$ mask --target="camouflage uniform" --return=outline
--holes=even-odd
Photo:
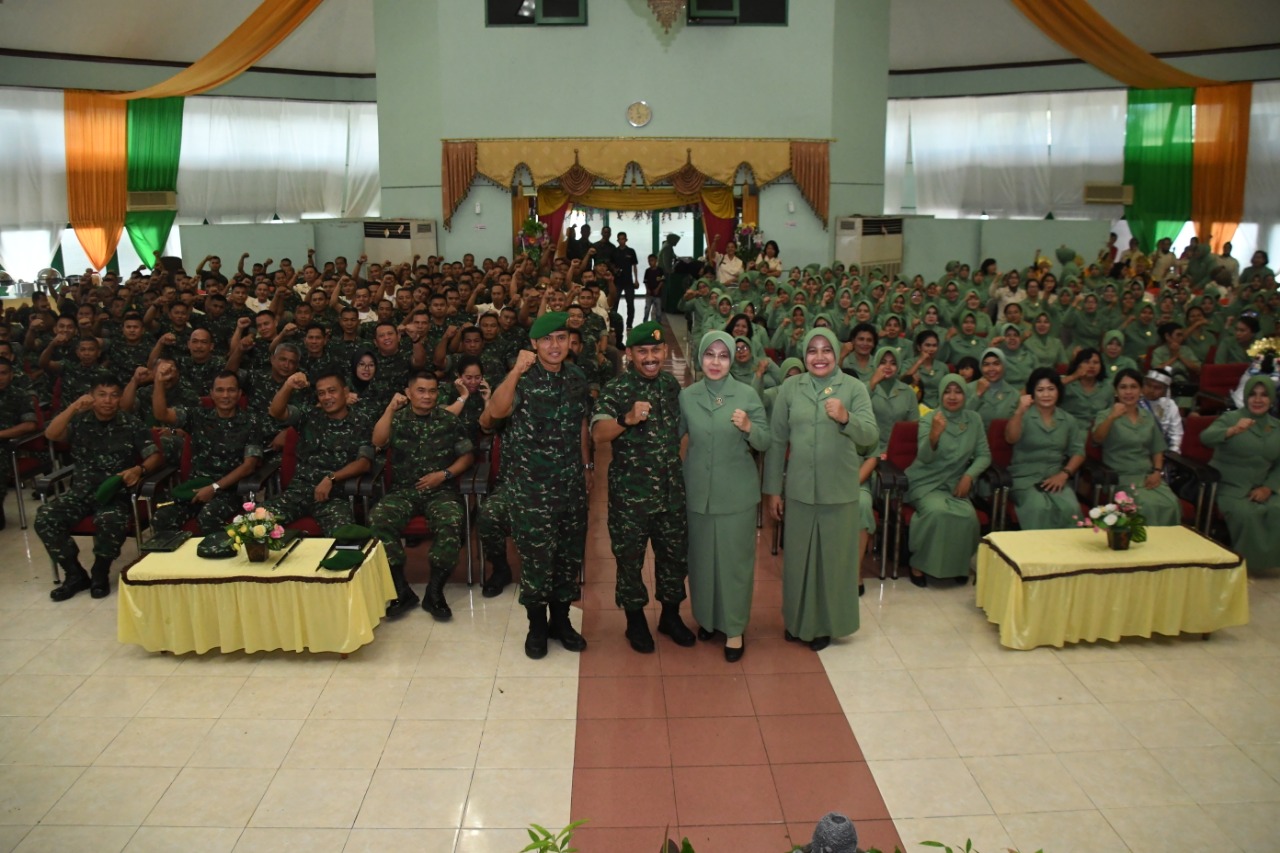
[[[434,490],[416,490],[415,483],[422,476],[448,468],[460,457],[473,451],[473,446],[459,420],[438,406],[426,415],[418,416],[407,405],[392,416],[389,459],[396,482],[392,491],[380,500],[370,516],[369,525],[383,542],[389,563],[394,566],[403,566],[407,560],[400,538],[400,532],[414,515],[424,515],[433,537],[429,560],[434,571],[451,572],[456,564],[459,552],[464,508],[459,493],[456,479],[447,480]]]
[[[16,381],[19,377],[14,377],[14,381],[0,391],[0,429],[10,429],[24,423],[36,423],[36,419],[32,395],[26,383],[20,384]],[[0,502],[5,497],[12,473],[12,467],[6,459],[0,472]]]
[[[108,421],[100,421],[91,410],[73,415],[68,428],[67,439],[74,469],[69,490],[39,507],[34,524],[35,530],[50,555],[63,568],[77,560],[79,549],[70,534],[71,529],[89,514],[93,516],[95,527],[93,554],[113,561],[118,556],[127,534],[127,526],[131,514],[129,489],[122,488],[106,506],[99,505],[95,497],[96,490],[108,478],[136,465],[144,458],[156,452],[150,433],[141,420],[123,411]]]
[[[190,354],[183,354],[176,358],[180,385],[185,393],[198,399],[210,395],[214,379],[225,367],[225,359],[213,353],[203,364],[194,361]]]
[[[190,477],[210,477],[217,480],[249,458],[261,459],[263,455],[263,427],[256,415],[237,409],[231,418],[220,417],[215,410],[197,405],[193,407],[173,406],[177,418],[175,428],[186,430],[190,436],[192,457]],[[208,503],[202,504],[190,501],[174,501],[156,509],[152,522],[157,531],[172,531],[180,529],[190,518],[196,517],[202,535],[213,534],[223,529],[227,521],[239,511],[240,501],[234,486],[218,490]],[[166,457],[173,463],[179,460],[166,453]]]
[[[240,371],[239,375],[241,386],[248,399],[248,408],[253,411],[266,412],[285,380],[277,380],[269,367],[265,369],[258,368]],[[293,404],[310,406],[315,404],[314,393],[310,387],[299,391],[295,390],[291,399]]]
[[[651,543],[655,554],[655,594],[660,603],[673,604],[684,600],[687,571],[687,527],[685,489],[680,456],[679,403],[680,383],[664,370],[653,380],[646,379],[633,367],[606,384],[597,401],[592,421],[613,421],[624,416],[637,401],[650,403],[649,418],[615,437],[608,475],[608,526],[617,567],[615,601],[624,610],[642,609],[650,600],[641,576],[647,542]]]
[[[92,390],[93,385],[106,374],[113,372],[98,364],[87,367],[80,364],[78,360],[61,362],[61,368],[56,373],[61,382],[60,391],[60,400],[63,408],[67,407]]]
[[[373,459],[374,450],[370,443],[372,427],[368,420],[349,410],[343,419],[330,418],[319,408],[290,405],[284,423],[297,429],[300,436],[296,448],[296,466],[293,478],[283,493],[266,501],[265,505],[285,523],[311,515],[325,533],[354,520],[351,505],[341,494],[341,483],[334,483],[328,500],[320,503],[314,500],[314,490],[323,478],[360,458]]]
[[[587,497],[581,454],[581,432],[584,419],[590,415],[590,402],[585,375],[577,367],[566,363],[554,374],[536,363],[518,381],[514,409],[505,428],[501,462],[510,492],[509,512],[513,538],[522,561],[520,603],[526,606],[571,602],[577,595],[577,575],[582,564],[587,527]]]
[[[339,330],[329,341],[326,346],[326,350],[332,362],[341,365],[345,374],[350,371],[352,362],[357,353],[370,349],[369,342],[359,339],[348,341],[342,337]]]
[[[224,356],[228,353],[230,340],[234,333],[237,319],[229,311],[217,317],[204,316],[203,325],[211,334],[213,341],[214,352]]]
[[[473,446],[480,445],[481,432],[479,418],[485,407],[485,401],[481,394],[476,393],[470,395],[464,404],[461,413],[457,416]],[[458,400],[460,395],[456,387],[451,383],[441,383],[438,404],[442,408],[448,407]]]
[[[506,554],[506,542],[511,533],[511,487],[500,484],[493,489],[480,506],[476,521],[477,530],[483,552],[496,564],[501,563],[505,566]]]
[[[128,383],[132,378],[138,367],[146,367],[154,342],[145,335],[137,343],[131,344],[121,339],[114,340],[109,343],[107,353],[112,373],[123,385]]]
[[[404,392],[409,378],[415,371],[412,362],[413,355],[411,342],[406,338],[402,338],[399,349],[389,356],[376,351],[374,353],[378,363],[377,371],[367,392],[376,399],[390,401],[394,394]]]

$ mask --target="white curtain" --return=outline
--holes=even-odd
[[[1048,100],[1045,94],[913,100],[910,104],[910,126],[918,212],[941,216],[964,217],[984,214],[1006,218],[1042,218],[1049,210]]]
[[[183,138],[178,183],[180,224],[205,222],[216,224],[267,222],[276,219],[295,222],[301,219],[367,215],[364,210],[376,207],[378,188],[376,125],[376,105],[316,102],[270,101],[236,98],[187,98],[184,110]],[[375,124],[371,145],[367,124]],[[358,139],[353,143],[353,124]]]
[[[1052,138],[1049,151],[1051,208],[1056,218],[1119,219],[1123,216],[1123,205],[1084,205],[1083,186],[1087,182],[1120,184],[1123,180],[1127,93],[1124,89],[1108,90],[1053,93],[1048,96]]]
[[[349,127],[348,134],[346,187],[344,216],[352,218],[377,217],[380,213],[379,145],[377,107],[375,103],[358,103],[349,105]]]
[[[906,176],[908,155],[910,120],[910,102],[905,100],[890,100],[887,105],[886,137],[885,146],[885,194],[884,210],[885,214],[894,214],[903,212],[904,196],[904,184]]]
[[[16,279],[30,280],[41,269],[49,266],[68,220],[67,204],[63,98],[61,91],[0,88],[0,264]]]
[[[1252,96],[1244,207],[1244,220],[1257,224],[1255,247],[1242,246],[1241,235],[1237,235],[1235,255],[1243,266],[1247,265],[1253,248],[1268,251],[1273,269],[1280,256],[1280,82],[1254,83]]]

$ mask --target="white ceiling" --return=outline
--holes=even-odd
[[[0,48],[185,62],[192,62],[225,37],[260,4],[258,0],[5,0],[0,5]],[[1029,23],[1008,0],[891,0],[890,69],[903,70],[1068,59],[1070,55]],[[1280,42],[1280,3],[1275,0],[1217,0],[1211,5],[1198,0],[1092,0],[1096,9],[1130,39],[1151,52],[1192,51]],[[265,67],[362,74],[374,73],[373,0],[326,0],[297,30],[259,64]]]

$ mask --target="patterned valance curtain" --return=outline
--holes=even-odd
[[[732,186],[740,167],[750,168],[757,186],[765,186],[789,173],[825,226],[829,212],[829,142],[824,140],[720,139],[539,139],[455,140],[444,142],[442,185],[446,227],[477,173],[502,187],[511,187],[520,168],[526,168],[539,188],[554,182],[563,196],[557,204],[539,205],[543,216],[560,207],[566,199],[589,206],[596,206],[585,200],[598,182],[621,186],[631,166],[638,167],[645,184],[671,183],[671,190],[643,190],[639,193],[668,193],[670,198],[657,203],[658,195],[636,195],[634,203],[648,205],[632,208],[614,206],[625,196],[612,192],[609,209],[656,209],[706,202],[709,190],[708,182]],[[723,205],[712,205],[725,213]]]

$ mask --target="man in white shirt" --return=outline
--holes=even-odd
[[[1164,369],[1154,368],[1146,374],[1143,384],[1143,398],[1140,403],[1143,408],[1147,408],[1155,418],[1165,438],[1169,451],[1180,454],[1183,437],[1183,423],[1177,404],[1168,396],[1173,382],[1172,375]]]

